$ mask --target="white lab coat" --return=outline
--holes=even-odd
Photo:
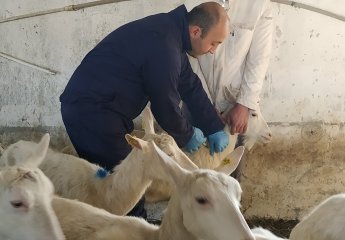
[[[209,53],[201,56],[196,59],[190,57],[190,61],[193,69],[199,76],[207,93],[217,109],[221,112],[225,110],[229,104],[235,101],[251,109],[258,110],[259,97],[266,72],[268,67],[272,45],[272,36],[273,26],[272,19],[271,4],[269,0],[234,0],[230,7],[229,14],[231,21],[231,33],[217,49],[213,55]],[[228,97],[230,92],[234,99]]]

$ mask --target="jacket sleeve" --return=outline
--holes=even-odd
[[[145,61],[142,72],[144,80],[144,87],[151,103],[151,108],[152,112],[160,126],[175,139],[179,147],[183,147],[190,139],[193,134],[193,130],[191,125],[183,115],[179,106],[181,99],[178,90],[178,85],[181,69],[181,64],[180,53],[175,51],[174,49],[168,49],[157,44],[155,47],[155,51],[150,52],[149,55]]]
[[[205,136],[212,134],[224,128],[224,125],[220,119],[214,107],[208,97],[205,91],[199,78],[192,70],[190,63],[186,54],[183,54],[181,61],[182,67],[181,77],[178,89],[181,95],[182,99],[187,105],[190,112],[193,118],[194,123],[196,127],[200,128],[203,132]]]
[[[273,26],[272,13],[271,8],[270,1],[266,1],[265,7],[263,8],[263,12],[261,16],[254,29],[253,36],[249,51],[247,57],[241,86],[239,95],[237,99],[237,102],[251,109],[257,109],[264,78],[269,64],[272,46],[272,36]]]

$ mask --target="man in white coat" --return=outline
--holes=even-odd
[[[193,69],[199,76],[202,81],[205,89],[217,110],[221,113],[227,109],[230,105],[235,105],[228,113],[224,119],[231,128],[231,134],[238,133],[240,134],[246,131],[249,115],[249,109],[259,109],[259,97],[262,88],[263,82],[269,63],[272,45],[273,20],[272,19],[271,2],[268,0],[231,0],[228,7],[228,14],[231,20],[231,31],[229,36],[218,48],[214,54],[210,53],[199,57],[197,59],[189,58]],[[242,163],[233,176],[239,180],[244,163]]]

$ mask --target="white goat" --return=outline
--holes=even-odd
[[[223,152],[219,153],[215,153],[214,156],[210,156],[209,149],[205,146],[201,146],[201,148],[191,154],[186,152],[186,154],[199,168],[216,169],[230,153],[234,150],[236,142],[237,142],[238,134],[232,135],[228,132],[230,131],[227,125],[224,130],[229,136],[229,144]],[[251,109],[248,123],[248,127],[246,132],[244,135],[244,146],[248,149],[252,148],[256,141],[264,143],[270,142],[272,137],[271,132],[267,124],[262,115],[259,111],[252,111]],[[142,117],[143,127],[146,135],[155,135],[154,126],[154,118],[151,111],[149,107],[146,107],[142,113]]]
[[[42,161],[45,154],[45,147],[37,149],[28,161],[34,169],[15,166],[11,167],[7,166],[0,168],[0,214],[1,218],[0,223],[0,239],[21,240],[61,240],[65,239],[61,229],[60,225],[52,208],[52,201],[54,189],[52,184],[46,176],[36,166]]]
[[[217,170],[221,166],[225,164],[231,164],[232,159],[228,157],[234,150],[238,134],[230,135],[227,125],[224,130],[229,134],[230,142],[226,149],[220,153],[214,153],[214,157],[209,154],[209,149],[205,146],[201,146],[201,148],[192,154],[186,153],[187,156],[200,168],[212,169]],[[271,140],[271,133],[265,121],[260,113],[253,113],[250,115],[247,132],[245,138],[246,143],[252,146],[256,140],[267,143]],[[172,189],[168,183],[155,180],[147,190],[145,194],[145,198],[147,202],[155,202],[169,199]],[[145,134],[144,139],[152,139],[156,141],[161,138],[162,135],[156,134],[154,128],[154,118],[149,107],[146,107],[141,114],[142,118],[142,123]],[[185,167],[184,161],[190,162],[188,161],[181,151],[177,150],[177,146],[175,142],[174,151],[174,159],[179,159],[178,163],[183,167]],[[162,149],[166,154],[171,155],[166,149]]]
[[[345,222],[345,194],[337,194],[330,197],[317,206],[292,229],[289,240],[341,240],[345,239],[345,228],[344,230]],[[280,238],[274,235],[266,229],[256,228],[251,230],[257,239],[255,240],[285,240],[282,238]]]
[[[105,211],[77,201],[64,199],[58,197],[54,198],[53,207],[56,213],[68,240],[87,240],[91,239],[106,240],[114,239],[129,240],[159,240],[202,240],[221,240],[226,239],[230,236],[234,239],[240,240],[245,239],[252,240],[254,238],[239,209],[240,205],[241,188],[238,182],[228,175],[235,169],[244,151],[243,147],[233,153],[238,155],[234,166],[226,165],[219,171],[224,171],[226,174],[209,170],[198,170],[197,167],[192,171],[181,168],[177,163],[155,145],[153,141],[148,142],[134,137],[126,136],[137,151],[146,156],[150,156],[156,167],[147,170],[145,174],[176,184],[176,191],[173,195],[162,223],[159,228],[134,217],[123,217],[113,215]],[[19,162],[12,158],[14,162],[26,166],[30,164],[27,157]],[[43,147],[35,148],[31,151],[37,152]],[[47,134],[43,141],[50,140]],[[11,156],[16,156],[14,151]],[[41,155],[44,157],[44,149]],[[12,151],[21,150],[17,148]],[[8,160],[5,164],[9,164]]]
[[[312,210],[310,214],[306,216],[303,220],[294,227],[290,235],[290,240],[340,240],[345,239],[345,194],[338,194],[328,198]]]
[[[142,196],[152,180],[152,175],[147,174],[148,171],[155,171],[156,167],[151,160],[151,156],[143,154],[143,152],[133,145],[134,148],[124,161],[115,167],[113,172],[103,178],[96,177],[96,172],[100,171],[100,167],[77,157],[70,155],[59,153],[49,149],[45,158],[39,167],[50,179],[54,184],[57,194],[64,197],[72,199],[76,199],[104,209],[112,213],[119,215],[123,215],[129,212]],[[5,150],[0,158],[0,165],[26,165],[25,160],[32,155],[35,150],[41,148],[43,144],[49,140],[49,135],[46,133],[38,144],[34,142],[26,141],[19,141],[11,145]],[[165,134],[159,136],[159,138],[152,137],[159,146],[161,147],[184,167],[188,169],[193,169],[196,167],[178,147],[171,136]],[[132,140],[131,136],[127,134],[126,138],[131,145]]]
[[[205,169],[196,169],[193,171],[186,170],[182,168],[152,143],[155,147],[157,151],[158,159],[161,163],[163,176],[157,175],[163,181],[165,176],[170,176],[170,183],[174,183],[176,189],[170,200],[164,217],[161,226],[160,239],[191,239],[216,240],[227,239],[231,236],[232,239],[255,239],[240,211],[240,202],[242,190],[238,181],[228,175],[236,168],[245,149],[241,148],[241,154],[234,165],[226,165],[228,170],[223,173]]]
[[[155,171],[147,172],[163,180],[168,179],[172,183],[176,184],[176,190],[170,201],[164,218],[160,227],[150,225],[142,220],[132,217],[114,216],[105,211],[77,201],[58,198],[54,198],[53,205],[68,240],[87,240],[91,239],[104,240],[177,240],[223,240],[229,238],[239,240],[255,240],[239,209],[240,205],[241,188],[238,182],[227,174],[231,173],[236,165],[222,169],[226,174],[209,170],[196,170],[191,171],[183,169],[179,165],[156,146],[153,141],[148,142],[137,138],[132,138],[132,143],[144,152],[149,152],[156,166]]]
[[[53,206],[67,240],[158,240],[157,233],[159,227],[148,223],[144,220],[136,217],[118,216],[110,213],[104,210],[79,201],[55,197],[53,200]]]

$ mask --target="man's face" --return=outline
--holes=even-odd
[[[225,38],[229,35],[230,28],[229,23],[229,21],[221,21],[216,24],[216,25],[212,27],[206,35],[201,37],[202,33],[202,29],[198,26],[195,25],[189,26],[189,30],[192,48],[192,49],[189,53],[191,56],[196,57],[204,54],[209,53],[213,54],[220,43],[222,43]]]

